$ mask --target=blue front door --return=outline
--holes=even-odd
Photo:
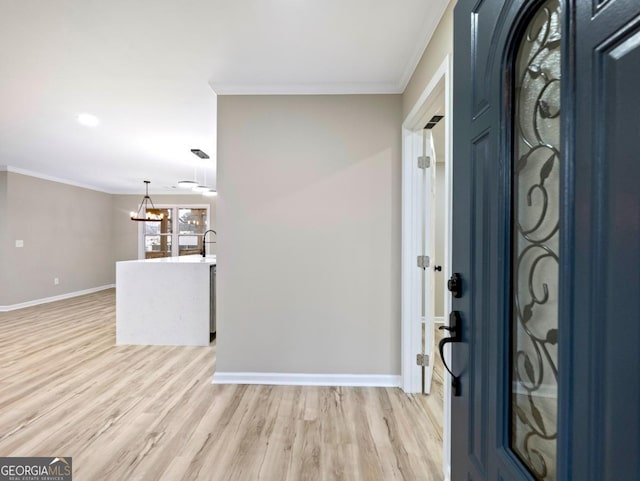
[[[453,224],[453,299],[451,357],[453,375],[451,468],[453,481],[640,481],[640,2],[636,0],[458,0],[454,15]]]

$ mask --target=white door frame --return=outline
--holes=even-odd
[[[401,323],[402,329],[401,340],[402,344],[401,351],[402,387],[405,392],[414,393],[421,391],[421,372],[416,363],[416,354],[420,352],[421,335],[419,303],[420,287],[417,275],[416,256],[420,254],[419,245],[421,223],[419,217],[420,189],[419,191],[417,158],[421,153],[421,147],[416,140],[416,132],[422,130],[433,113],[433,103],[438,95],[444,90],[445,104],[444,120],[445,124],[445,229],[443,278],[448,279],[451,274],[452,184],[453,160],[451,155],[452,149],[452,56],[448,54],[431,79],[402,124],[402,268]],[[448,378],[445,374],[444,395],[443,471],[446,481],[450,480],[450,415],[451,386]],[[448,313],[451,309],[451,299],[445,288],[444,301],[445,325],[448,325]],[[450,363],[450,353],[446,352],[447,362]],[[433,357],[439,353],[433,352]]]

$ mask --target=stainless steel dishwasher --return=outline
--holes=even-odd
[[[216,329],[216,277],[217,265],[211,265],[210,268],[210,333],[215,337]]]

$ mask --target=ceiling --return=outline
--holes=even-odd
[[[449,0],[112,0],[0,1],[0,163],[17,172],[30,173],[112,193],[141,193],[144,179],[151,179],[151,192],[170,192],[178,180],[194,178],[215,187],[216,94],[269,94],[402,93]],[[76,122],[79,113],[89,113],[99,118],[100,125],[90,128]],[[189,153],[191,148],[203,149],[212,159],[203,161]]]

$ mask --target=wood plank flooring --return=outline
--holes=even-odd
[[[423,396],[407,396],[400,389],[263,386],[222,386],[210,384],[215,367],[215,347],[115,346],[115,292],[111,290],[67,300],[0,314],[0,456],[73,456],[74,481],[152,481],[156,480],[269,481],[347,481],[442,480],[442,446],[440,413],[432,413]]]

